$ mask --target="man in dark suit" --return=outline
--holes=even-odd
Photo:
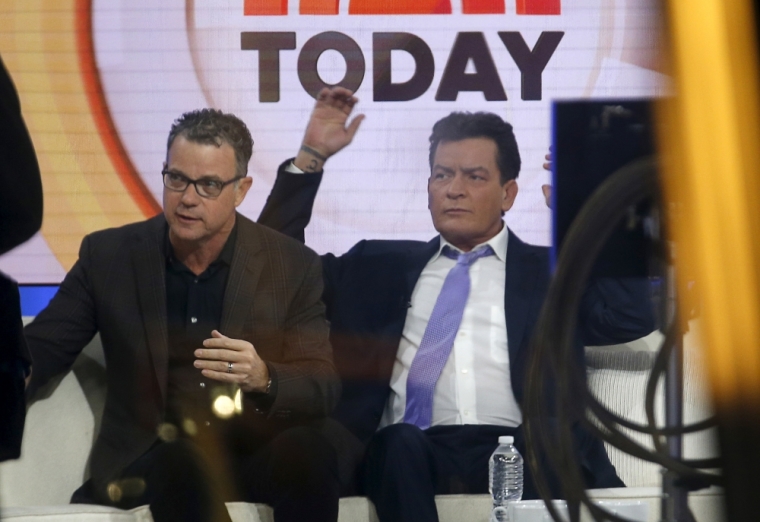
[[[415,241],[361,241],[343,256],[323,255],[325,300],[337,368],[343,383],[343,395],[333,415],[360,441],[368,446],[361,473],[362,490],[373,500],[382,521],[437,521],[434,494],[487,492],[487,463],[500,435],[515,435],[518,447],[524,452],[521,410],[531,335],[549,284],[549,249],[525,244],[503,224],[502,215],[510,209],[516,197],[520,158],[512,127],[494,114],[453,113],[435,124],[430,140],[429,210],[439,236],[427,243]],[[347,90],[338,88],[320,93],[298,157],[281,165],[277,181],[259,221],[302,238],[326,159],[350,142],[362,119],[346,124],[356,100]],[[598,281],[589,288],[579,320],[584,344],[614,344],[650,334],[655,326],[646,302],[647,288],[645,281]],[[576,443],[589,488],[622,486],[601,443],[578,430]],[[523,498],[536,498],[537,492],[528,473]]]
[[[73,502],[94,502],[126,508],[149,504],[155,520],[229,520],[223,501],[267,502],[274,507],[275,520],[337,520],[336,454],[318,430],[318,422],[332,410],[339,393],[324,314],[320,259],[299,242],[252,222],[235,212],[253,182],[246,174],[253,143],[248,129],[236,116],[209,109],[186,113],[171,126],[163,172],[164,214],[139,223],[93,233],[83,239],[79,257],[50,303],[26,329],[33,364],[30,392],[69,369],[83,347],[99,331],[106,360],[108,388],[102,423],[91,457],[91,479],[74,494]]]

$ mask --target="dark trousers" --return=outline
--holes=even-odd
[[[155,522],[230,522],[224,501],[239,501],[265,503],[273,507],[275,520],[279,522],[296,521],[336,521],[338,514],[339,483],[335,451],[328,442],[315,428],[297,427],[283,431],[254,453],[247,455],[230,455],[226,458],[218,454],[212,456],[193,442],[185,439],[158,443],[124,470],[107,488],[105,498],[92,492],[91,483],[85,484],[74,495],[71,502],[98,503],[128,509],[149,504]]]
[[[485,425],[438,426],[423,430],[408,424],[395,424],[382,429],[375,434],[369,444],[362,471],[364,493],[374,502],[380,522],[438,522],[438,517],[434,497],[439,494],[488,494],[488,460],[498,445],[498,436],[514,435],[517,449],[525,456],[525,447],[521,428]],[[586,487],[623,487],[608,459],[601,442],[584,439],[580,442],[584,449],[584,472],[587,461],[601,459],[591,464],[600,471]],[[523,499],[539,498],[529,467],[526,464]],[[554,498],[561,498],[559,483],[555,474],[544,467]]]

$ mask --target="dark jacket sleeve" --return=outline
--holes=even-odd
[[[258,219],[258,223],[298,240],[303,243],[305,239],[304,231],[310,220],[314,202],[322,177],[322,173],[294,174],[285,171],[285,167],[292,162],[291,158],[278,167],[277,178],[264,207]]]
[[[31,139],[22,118],[19,99],[9,74],[0,59],[0,179],[3,187],[0,191],[0,255],[21,244],[33,236],[41,228],[43,206],[42,189],[39,168]]]
[[[645,278],[632,278],[599,278],[590,283],[582,299],[579,314],[579,327],[584,345],[608,345],[629,342],[650,334],[655,328],[655,322],[649,280]]]
[[[300,285],[291,302],[285,324],[285,357],[277,362],[267,361],[273,381],[276,385],[276,392],[269,413],[274,416],[298,416],[321,417],[328,415],[336,405],[340,394],[340,382],[333,363],[328,324],[325,318],[325,307],[321,300],[323,286],[320,259],[314,255],[313,261],[307,269]]]
[[[277,178],[257,222],[302,242],[305,241],[305,229],[310,220],[314,203],[321,181],[323,173],[293,174],[285,171],[285,167],[292,162],[292,158],[282,163],[278,169]],[[322,299],[327,308],[326,312],[328,321],[331,320],[333,290],[338,282],[346,257],[350,257],[352,253],[361,249],[362,242],[345,255],[338,257],[329,253],[321,256],[323,273],[324,291],[322,295]]]
[[[90,237],[86,235],[80,248],[79,258],[64,279],[55,295],[46,308],[42,310],[24,330],[32,361],[32,377],[28,391],[28,397],[33,396],[36,390],[43,386],[52,378],[69,370],[82,350],[87,345],[97,332],[94,304],[91,292],[88,271],[90,264]]]

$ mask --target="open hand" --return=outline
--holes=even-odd
[[[259,356],[251,343],[243,340],[232,339],[221,334],[216,330],[212,330],[212,337],[203,341],[203,348],[196,349],[194,354],[197,358],[194,363],[195,367],[201,369],[204,376],[218,381],[238,384],[243,392],[262,392],[266,391],[269,375],[268,367]]]
[[[330,88],[324,88],[320,91],[305,132],[301,150],[296,158],[295,165],[305,171],[319,171],[327,159],[351,143],[365,115],[358,115],[348,122],[353,109],[358,100],[350,90],[337,86]]]

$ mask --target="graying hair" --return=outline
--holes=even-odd
[[[224,113],[220,110],[205,108],[184,113],[172,124],[167,143],[167,154],[177,136],[182,136],[189,141],[197,143],[214,145],[219,147],[225,142],[229,144],[235,152],[236,168],[236,177],[241,178],[247,176],[248,164],[252,155],[253,140],[247,127],[236,115]]]

